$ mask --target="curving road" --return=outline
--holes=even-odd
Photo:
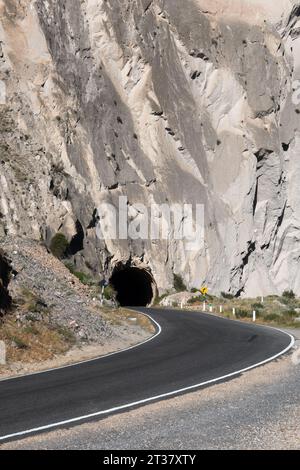
[[[149,341],[126,351],[76,365],[17,378],[0,381],[0,441],[11,439],[58,427],[68,426],[85,420],[94,419],[157,400],[182,393],[233,377],[249,369],[276,358],[290,349],[293,345],[293,338],[287,334],[274,329],[222,319],[208,314],[180,311],[137,308],[136,310],[150,315],[157,327],[157,334]]]

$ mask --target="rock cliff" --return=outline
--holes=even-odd
[[[173,282],[173,272],[181,274],[189,287],[207,283],[213,292],[227,291],[248,296],[281,292],[288,287],[300,295],[299,246],[300,232],[300,94],[297,89],[300,72],[300,3],[289,0],[91,0],[0,0],[0,236],[13,235],[48,241],[60,230],[71,240],[75,262],[107,278],[118,262],[128,263],[150,270],[160,291],[171,289]],[[96,234],[99,205],[105,201],[116,205],[120,195],[127,195],[129,203],[201,203],[205,205],[205,247],[196,253],[188,251],[184,243],[172,239],[158,242],[99,240]]]

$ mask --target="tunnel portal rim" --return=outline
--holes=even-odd
[[[127,263],[121,261],[116,264],[113,268],[111,272],[109,279],[109,283],[118,293],[118,291],[114,283],[114,277],[120,273],[128,271],[139,271],[143,273],[144,277],[148,280],[149,283],[147,288],[151,288],[151,299],[144,305],[122,305],[121,301],[119,306],[149,307],[153,305],[158,294],[157,284],[153,275],[150,268],[136,264]],[[117,293],[116,298],[119,303],[118,297]]]

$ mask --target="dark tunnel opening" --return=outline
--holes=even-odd
[[[10,295],[8,291],[8,287],[12,271],[12,269],[9,263],[4,254],[0,252],[0,319],[4,314],[11,306],[12,300]]]
[[[152,302],[154,295],[154,282],[150,273],[145,270],[134,267],[121,266],[115,269],[110,280],[110,283],[114,288],[117,293],[116,299],[120,304],[122,306],[147,306]]]
[[[78,219],[75,224],[76,228],[76,234],[75,234],[70,242],[68,249],[68,253],[71,257],[72,256],[79,252],[83,250],[84,246],[84,231],[82,226]]]

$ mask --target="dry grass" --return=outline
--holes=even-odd
[[[104,319],[113,326],[117,326],[121,325],[125,323],[129,324],[131,323],[139,326],[143,329],[151,333],[155,333],[155,328],[153,324],[149,318],[137,312],[128,310],[124,308],[114,309],[106,307],[102,307],[101,312]]]
[[[120,325],[119,334],[115,337],[107,338],[107,341],[84,344],[76,339],[71,329],[58,325],[52,326],[45,317],[34,321],[34,314],[28,313],[20,317],[20,311],[8,316],[0,326],[0,339],[5,342],[7,349],[7,364],[0,367],[0,377],[9,377],[25,373],[29,373],[72,364],[80,361],[92,359],[133,346],[152,336],[155,330],[150,320],[142,315],[123,309],[115,309],[105,308],[104,315],[101,310],[101,316],[113,325]],[[32,320],[28,320],[28,316],[33,318]]]
[[[7,359],[8,363],[24,362],[28,363],[52,359],[56,355],[65,353],[75,344],[76,340],[71,330],[61,326],[50,324],[49,319],[50,310],[39,297],[29,290],[24,288],[20,292],[16,302],[15,309],[12,313],[6,316],[0,324],[0,339],[6,343]]]
[[[44,361],[52,358],[58,354],[63,354],[68,351],[75,341],[74,337],[72,337],[72,333],[61,328],[53,328],[46,324],[34,322],[27,322],[23,325],[19,323],[14,314],[6,319],[4,323],[0,326],[0,340],[5,342],[7,350],[7,359],[8,363],[23,362],[28,362]]]
[[[4,318],[0,325],[0,340],[4,341],[6,346],[8,364],[19,363],[41,363],[52,359],[56,356],[65,354],[74,346],[81,344],[76,338],[71,328],[55,324],[51,320],[52,305],[47,305],[43,299],[24,284],[19,286],[14,293],[14,310]],[[66,296],[68,288],[71,296],[74,288],[76,294],[88,299],[98,296],[98,287],[84,285],[61,263],[53,257],[45,257],[45,251],[43,247],[37,246],[32,254],[29,248],[28,256],[32,256],[49,270],[55,273],[55,277],[61,281],[62,285],[66,285]],[[112,326],[136,326],[148,332],[153,333],[155,329],[149,319],[140,314],[123,309],[101,308],[91,305],[90,311],[100,316]]]
[[[44,308],[39,303],[38,299],[30,291],[23,291],[23,305],[16,310],[13,314],[7,316],[0,325],[0,340],[4,341],[6,345],[8,364],[17,363],[32,363],[41,362],[53,359],[56,355],[63,355],[76,345],[76,339],[71,329],[58,325],[51,325],[47,320],[48,310]],[[101,316],[109,323],[113,326],[121,326],[125,324],[138,326],[151,334],[155,333],[155,328],[150,320],[141,314],[124,309],[112,309],[104,306],[101,312]]]
[[[300,323],[297,319],[300,315],[300,299],[292,299],[281,296],[269,296],[264,298],[263,303],[261,297],[250,299],[227,299],[211,296],[206,303],[209,310],[209,305],[213,305],[213,312],[219,315],[219,307],[223,305],[223,311],[222,315],[229,318],[234,318],[233,311],[234,307],[236,311],[236,319],[247,321],[252,321],[252,317],[253,311],[256,311],[257,323],[278,326],[296,328],[300,328]],[[203,301],[199,301],[189,306],[190,309],[198,309],[203,306]],[[296,309],[299,309],[298,314]]]

